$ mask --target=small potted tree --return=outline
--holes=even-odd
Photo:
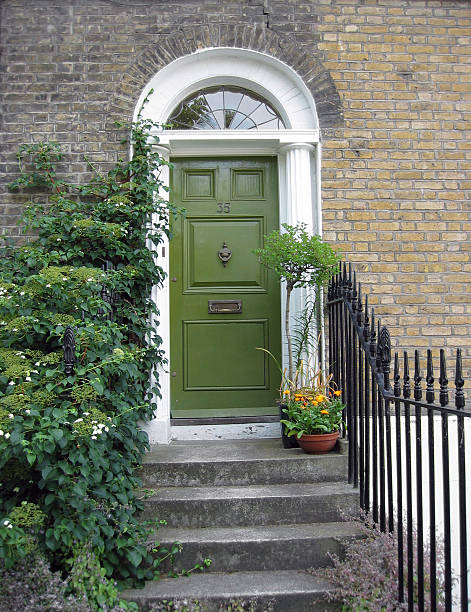
[[[286,298],[285,305],[285,320],[284,324],[288,353],[288,365],[287,372],[283,372],[282,397],[287,406],[281,408],[288,418],[284,419],[283,440],[285,446],[293,446],[287,442],[286,435],[298,434],[300,439],[303,428],[290,427],[285,421],[289,421],[290,404],[297,405],[299,397],[313,398],[327,393],[326,397],[339,397],[327,395],[335,391],[334,387],[322,379],[322,371],[314,372],[309,370],[312,366],[305,367],[302,362],[303,347],[298,345],[294,352],[292,333],[290,325],[290,303],[293,290],[299,287],[310,287],[318,298],[320,289],[338,270],[340,255],[328,244],[322,241],[321,236],[308,234],[305,224],[294,226],[283,224],[282,231],[276,230],[265,237],[265,246],[255,251],[262,264],[272,269],[285,283]],[[341,423],[338,419],[328,419],[324,413],[320,420],[325,423],[336,420],[336,431]],[[305,321],[312,320],[312,313],[304,312],[300,317]],[[309,400],[310,409],[320,406],[318,401],[315,405]],[[301,334],[301,345],[306,339],[306,335]],[[308,302],[308,308],[312,308],[312,302]],[[305,417],[307,407],[303,405]],[[324,406],[317,411],[328,409]],[[295,416],[292,410],[290,416]],[[319,302],[315,298],[314,303]]]

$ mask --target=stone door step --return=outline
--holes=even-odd
[[[163,487],[145,501],[141,515],[143,519],[165,518],[170,527],[210,527],[252,525],[260,525],[341,521],[344,515],[353,515],[358,507],[358,493],[350,485],[338,482],[332,483],[317,483],[262,485],[253,485],[242,487],[227,486],[219,487]]]
[[[212,565],[205,571],[224,572],[267,570],[275,570],[279,568],[281,558],[284,570],[305,569],[312,567],[323,567],[330,564],[329,552],[342,557],[346,541],[360,536],[357,525],[350,522],[272,525],[236,527],[176,528],[164,528],[158,531],[157,535],[161,544],[166,547],[179,540],[183,547],[182,552],[176,555],[174,567],[177,571],[193,567],[207,557],[213,560]]]
[[[180,579],[163,579],[159,581],[147,583],[143,590],[134,589],[126,591],[124,595],[127,600],[136,601],[142,611],[150,611],[153,607],[165,601],[172,601],[174,605],[179,603],[183,606],[196,601],[201,605],[204,612],[223,612],[231,602],[240,604],[252,602],[256,610],[260,612],[268,609],[274,612],[322,612],[338,610],[338,605],[325,601],[325,594],[328,590],[329,584],[303,571],[289,570],[279,570],[277,571],[260,571],[225,573],[203,573]]]

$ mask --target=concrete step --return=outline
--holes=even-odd
[[[307,455],[300,449],[282,449],[281,439],[265,439],[263,440],[238,440],[174,442],[170,445],[154,447],[145,457],[141,475],[144,487],[151,488],[173,486],[239,486],[260,484],[303,483],[308,482],[345,481],[347,473],[347,455],[336,452],[323,456]]]
[[[162,487],[145,500],[141,519],[166,518],[169,527],[209,527],[288,524],[293,523],[334,522],[341,521],[344,515],[351,515],[358,510],[358,492],[349,485],[340,482],[328,483],[315,483],[261,485],[206,487]]]
[[[141,611],[149,611],[160,604],[171,601],[178,605],[171,610],[181,610],[191,602],[199,602],[201,612],[224,612],[232,602],[232,610],[244,609],[259,612],[269,611],[278,612],[327,612],[341,609],[338,605],[327,602],[324,597],[329,587],[328,583],[302,571],[290,570],[279,570],[277,571],[267,571],[224,573],[205,573],[177,579],[165,579],[147,583],[143,590],[134,589],[126,591],[121,595],[127,600],[137,602]],[[245,603],[246,607],[236,607],[236,602],[240,606]],[[163,607],[158,609],[171,609]],[[253,607],[248,606],[253,602]]]
[[[159,542],[164,546],[168,546],[178,540],[183,546],[182,552],[176,555],[174,565],[167,564],[161,568],[168,571],[172,568],[178,571],[191,568],[206,558],[211,558],[212,564],[206,571],[224,572],[274,570],[279,568],[281,559],[283,569],[290,570],[314,567],[325,567],[331,563],[327,553],[334,553],[339,556],[343,555],[345,542],[360,536],[358,528],[354,523],[346,522],[325,523],[271,525],[240,527],[172,528],[163,528],[158,531]]]

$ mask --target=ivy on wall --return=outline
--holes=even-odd
[[[107,174],[94,169],[90,183],[76,186],[61,179],[56,170],[63,157],[58,143],[39,143],[20,147],[18,157],[21,172],[10,188],[48,193],[48,202],[28,202],[22,223],[38,237],[24,245],[5,248],[0,280],[0,555],[7,567],[31,551],[31,541],[50,556],[56,568],[83,558],[83,551],[90,551],[104,576],[128,582],[152,577],[158,565],[144,544],[151,526],[139,524],[135,516],[141,505],[134,492],[140,483],[134,472],[149,444],[138,422],[151,419],[156,406],[151,402],[160,389],[150,387],[150,372],[164,359],[157,330],[149,323],[158,310],[151,299],[151,288],[160,284],[165,276],[148,244],[158,245],[169,232],[169,216],[173,208],[157,194],[163,189],[158,172],[165,163],[153,147],[157,140],[149,135],[154,123],[139,118],[131,129],[132,160],[120,160]],[[61,348],[66,325],[75,329],[77,362],[73,376],[65,373]],[[41,525],[21,525],[14,516],[25,503],[37,506]]]

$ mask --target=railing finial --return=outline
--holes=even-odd
[[[376,363],[376,367],[380,372],[382,369],[381,363],[380,344],[380,338],[381,322],[379,318],[378,317],[377,324],[377,342]]]
[[[362,297],[361,287],[361,283],[359,281],[358,283],[358,287],[357,308],[357,323],[360,328],[362,327],[363,321],[363,313],[362,315],[363,310]]]
[[[376,339],[375,318],[375,312],[373,307],[372,309],[371,319],[370,334],[370,344],[369,346],[371,357],[374,358],[376,353]]]
[[[462,362],[461,349],[458,347],[456,357],[455,383],[456,390],[455,393],[455,405],[457,409],[463,409],[465,405],[465,399],[464,394],[462,389],[464,385],[464,380],[462,374]]]
[[[378,357],[380,362],[381,370],[383,373],[384,383],[384,387],[386,391],[390,389],[389,379],[391,356],[391,346],[390,335],[388,330],[386,326],[381,326],[378,337]]]
[[[363,336],[365,340],[365,342],[368,342],[370,334],[370,322],[368,312],[368,294],[366,294],[365,297],[365,308],[364,319]]]
[[[403,398],[410,398],[411,392],[410,382],[409,367],[409,363],[408,352],[404,351],[403,382]]]
[[[435,400],[434,379],[433,374],[433,364],[432,353],[431,349],[427,349],[427,365],[426,384],[427,382],[426,391],[426,399],[427,403],[433,403]]]
[[[399,356],[398,352],[395,352],[394,365],[394,395],[395,397],[399,397],[401,393],[400,379],[399,366]]]
[[[63,343],[63,350],[65,369],[65,374],[68,376],[73,375],[74,371],[74,367],[76,359],[75,354],[75,338],[73,329],[71,326],[67,326],[64,334]]]
[[[442,348],[440,351],[440,378],[439,376],[440,390],[439,397],[441,406],[447,406],[449,402],[448,387],[448,380],[446,370],[446,358],[444,349]]]
[[[422,378],[420,372],[420,363],[419,352],[416,348],[415,353],[415,357],[414,380],[414,399],[418,401],[422,398],[422,391],[421,382]]]

